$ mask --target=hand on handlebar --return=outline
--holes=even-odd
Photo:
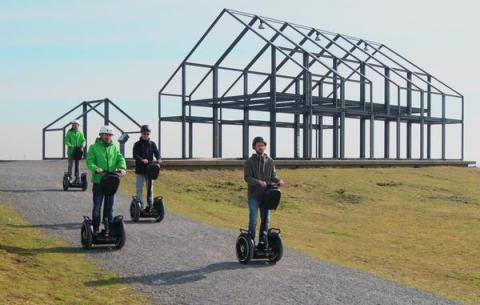
[[[124,169],[120,169],[116,171],[118,172],[120,177],[122,177],[126,175],[126,171]]]
[[[267,182],[262,180],[260,180],[260,183],[259,181],[261,187],[264,188],[268,187],[267,186]]]
[[[102,173],[105,171],[101,168],[96,168],[96,173],[99,173],[97,174]]]
[[[284,181],[280,179],[279,184],[280,187],[284,187],[285,186],[285,182]]]
[[[141,161],[145,164],[148,164],[149,163],[148,159],[144,159]]]

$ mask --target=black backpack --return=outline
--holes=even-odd
[[[83,155],[83,151],[81,147],[75,147],[73,150],[72,155],[73,159],[77,161],[82,159]]]
[[[119,175],[115,172],[108,172],[103,175],[100,185],[103,193],[103,194],[107,196],[111,196],[115,194],[117,191],[120,183],[120,179]]]
[[[160,171],[160,165],[156,162],[150,162],[147,167],[146,174],[149,179],[155,180],[158,178]]]

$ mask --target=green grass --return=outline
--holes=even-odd
[[[272,226],[281,227],[285,245],[316,258],[368,272],[414,287],[469,304],[480,304],[480,171],[476,169],[438,167],[434,168],[402,168],[350,169],[321,168],[317,169],[279,169],[279,175],[286,181],[281,206],[272,216]],[[247,225],[246,185],[241,170],[165,170],[155,184],[156,192],[164,195],[167,209],[205,223],[234,230]],[[134,190],[134,176],[132,172],[122,184],[123,191],[132,194]]]
[[[102,270],[75,249],[67,246],[64,241],[47,236],[21,219],[10,205],[0,202],[0,303],[12,305],[17,304],[26,305],[37,304],[41,305],[54,304],[71,305],[102,304],[122,304],[129,305],[150,304],[145,298],[135,294],[132,288],[124,284],[119,284],[118,278],[113,273]],[[94,283],[100,280],[111,280],[113,285],[103,286],[89,285],[89,282]]]

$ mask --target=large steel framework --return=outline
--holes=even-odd
[[[323,159],[324,130],[332,130],[332,155],[334,159],[344,159],[346,143],[346,119],[357,119],[359,123],[359,159],[375,158],[375,121],[383,122],[384,146],[383,157],[402,159],[402,147],[406,159],[412,159],[412,131],[418,127],[418,159],[432,159],[432,126],[441,125],[441,159],[446,159],[446,125],[461,124],[459,155],[457,159],[464,159],[464,96],[385,44],[266,17],[224,8],[218,16],[184,59],[159,92],[158,111],[159,145],[162,152],[162,122],[179,122],[181,126],[181,158],[193,158],[193,128],[196,123],[212,124],[212,157],[222,158],[222,126],[227,125],[242,125],[242,158],[247,158],[249,149],[249,126],[269,126],[270,138],[270,155],[277,159],[277,128],[293,128],[294,159]],[[210,64],[191,61],[192,55],[224,17],[232,19],[241,26],[241,30],[224,52]],[[247,34],[263,43],[247,65],[240,67],[224,66],[224,61],[243,39],[247,39]],[[181,109],[180,115],[163,115],[162,104],[171,102],[168,98],[174,98]],[[237,74],[235,80],[221,93],[219,84],[227,82],[220,76],[223,71]],[[260,71],[251,69],[262,56],[268,56],[270,70]],[[223,110],[239,110],[244,116],[238,120],[223,118]],[[202,69],[206,72],[197,83],[187,74],[193,69]],[[261,120],[249,118],[252,111],[268,113],[268,119]],[[193,115],[193,110],[200,107],[212,110],[210,116]],[[209,85],[207,97],[199,98],[199,87]],[[289,114],[293,118],[289,121],[277,120],[277,114]],[[397,142],[391,143],[390,128],[393,122],[396,126],[394,133]],[[402,126],[406,127],[406,144],[401,143]],[[264,80],[254,86],[251,79],[260,77]],[[174,78],[179,79],[179,85],[171,89]],[[380,98],[373,95],[376,88],[381,91]],[[396,146],[396,153],[390,153],[391,144]],[[447,113],[447,101],[450,108],[458,110]],[[369,147],[367,147],[367,128],[369,132]],[[239,95],[232,92],[239,87]],[[303,147],[301,156],[300,149],[301,142]],[[328,119],[332,124],[325,124]]]

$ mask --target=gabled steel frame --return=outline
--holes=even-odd
[[[402,148],[401,137],[402,123],[406,123],[406,159],[412,159],[412,125],[419,125],[419,159],[432,159],[432,125],[441,125],[441,159],[446,159],[446,125],[451,124],[461,124],[460,160],[464,159],[464,99],[463,95],[386,45],[372,41],[270,18],[224,8],[159,91],[158,110],[159,145],[162,152],[162,122],[179,122],[181,126],[181,158],[193,158],[193,123],[212,124],[212,158],[222,158],[222,125],[242,125],[242,157],[247,159],[249,150],[249,126],[270,127],[270,155],[277,159],[277,128],[294,128],[294,158],[323,159],[323,131],[331,128],[333,137],[332,153],[333,159],[345,159],[345,119],[352,118],[359,119],[360,145],[358,158],[366,159],[366,123],[369,122],[369,159],[375,159],[375,121],[384,121],[384,158],[390,158],[390,124],[396,123],[396,159],[401,159]],[[244,27],[214,64],[194,62],[189,59],[220,20],[230,16]],[[244,68],[223,66],[223,62],[249,31],[264,41],[264,45]],[[164,97],[177,97],[181,104],[181,115],[168,116],[162,115],[162,104]],[[223,70],[239,74],[224,92],[219,92],[219,73]],[[446,106],[447,97],[461,103],[461,118],[447,117]],[[379,85],[377,80],[374,84],[384,89],[383,101],[373,101],[373,82],[367,75],[367,71],[384,80]],[[269,72],[251,70],[255,63],[269,50],[271,63]],[[187,68],[207,69],[205,74],[198,83],[188,83]],[[211,95],[207,98],[196,98],[195,94],[210,77],[212,81]],[[243,119],[234,120],[223,119],[223,109],[243,110]],[[432,98],[435,94],[441,97],[441,117],[432,116]],[[346,99],[346,83],[357,83],[359,88],[355,99]],[[212,117],[192,116],[192,107],[205,107],[212,110]],[[176,75],[180,75],[180,91],[173,93],[165,91]],[[269,120],[250,120],[250,111],[258,111],[269,113]],[[281,68],[289,62],[300,68],[299,74],[281,73]],[[277,113],[293,114],[293,121],[277,121]],[[263,76],[264,80],[253,88],[250,76]],[[230,94],[232,89],[239,85],[243,80],[243,94]],[[327,72],[322,75],[312,71],[312,65],[320,65]],[[288,79],[288,85],[282,88],[278,86],[278,79]],[[291,44],[286,46],[276,44],[278,37]],[[319,51],[313,52],[304,46],[307,42]],[[267,28],[274,34],[270,37],[261,34]],[[332,46],[341,51],[343,55],[332,53]],[[326,116],[332,118],[332,124],[324,124]],[[295,33],[296,39],[286,33],[287,28]],[[339,71],[340,65],[350,72],[346,74]],[[300,142],[303,142],[303,153],[300,157]],[[318,43],[318,39],[329,42],[325,45]],[[302,62],[295,58],[296,54],[301,54]],[[277,61],[278,55],[283,55],[284,59]],[[392,100],[392,96],[396,96],[396,106]],[[264,29],[253,28],[261,24]],[[302,129],[303,141],[299,136]],[[315,138],[315,150],[312,142]],[[186,88],[193,88],[189,93]]]
[[[111,125],[121,132],[123,134],[139,134],[141,125],[111,100],[107,98],[105,99],[87,101],[83,101],[49,124],[42,129],[42,160],[65,159],[66,157],[66,147],[64,141],[67,129],[71,124],[71,121],[59,127],[52,127],[56,124],[71,114],[80,109],[82,110],[82,113],[74,118],[76,120],[82,120],[82,130],[87,142],[88,140],[88,120],[90,112],[94,112],[104,119],[103,124],[106,125]],[[62,153],[61,157],[46,157],[46,134],[51,132],[62,132]],[[110,119],[110,106],[117,110],[131,122],[139,128],[135,131],[126,131]],[[102,108],[103,112],[97,109]],[[84,144],[88,146],[88,143]]]

